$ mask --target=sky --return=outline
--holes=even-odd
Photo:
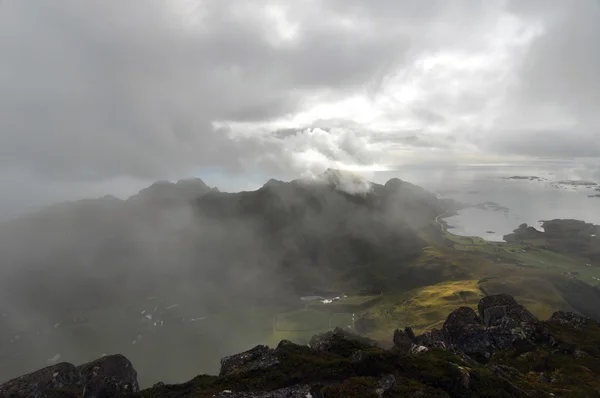
[[[125,197],[157,180],[198,176],[226,191],[254,189],[272,177],[287,179],[318,172],[330,167],[361,171],[400,170],[405,166],[445,167],[449,164],[511,162],[537,158],[600,158],[600,4],[595,0],[404,0],[255,0],[248,2],[229,0],[2,0],[0,10],[0,216],[15,214],[55,201],[110,194]]]

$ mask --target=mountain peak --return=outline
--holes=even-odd
[[[405,183],[404,181],[398,178],[392,178],[386,182],[384,186],[388,189],[394,190],[398,189],[404,185]]]
[[[277,186],[282,184],[286,184],[283,181],[272,178],[271,178],[262,186],[265,187],[270,187]]]
[[[199,178],[191,178],[189,179],[183,179],[179,180],[175,183],[164,180],[158,181],[146,188],[139,191],[139,193],[129,198],[129,200],[139,200],[151,203],[178,202],[188,202],[212,191],[218,191],[218,189],[209,187],[204,181]]]
[[[187,179],[181,179],[176,182],[175,185],[182,186],[192,186],[210,188],[202,179],[198,178],[189,178]]]

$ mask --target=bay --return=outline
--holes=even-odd
[[[455,234],[465,236],[477,236],[490,241],[503,241],[503,236],[511,232],[521,224],[525,223],[541,230],[541,221],[555,219],[576,219],[600,225],[600,197],[589,197],[600,193],[598,185],[586,185],[587,182],[600,183],[596,159],[584,161],[552,161],[516,162],[508,164],[463,164],[442,167],[436,166],[408,166],[394,171],[376,172],[372,177],[373,182],[382,183],[394,177],[419,185],[442,197],[454,199],[460,202],[473,205],[459,211],[457,215],[445,219],[449,226],[449,231]]]

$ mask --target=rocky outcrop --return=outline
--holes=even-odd
[[[69,363],[60,363],[17,378],[0,385],[0,398],[9,397],[13,398],[22,397],[82,397],[87,398],[116,397],[138,392],[139,388],[137,380],[137,373],[128,359],[121,355],[110,355],[77,367]]]
[[[333,331],[313,336],[309,342],[309,346],[318,351],[333,352],[348,351],[346,350],[354,351],[363,346],[374,346],[378,345],[375,341],[367,338],[356,335],[341,328],[337,327]]]
[[[430,330],[432,331],[427,331],[420,335],[415,337],[414,340],[416,344],[430,348],[447,349],[446,344],[444,341],[443,335],[441,331],[437,329]]]
[[[533,315],[521,305],[517,303],[513,297],[505,294],[498,294],[500,295],[487,296],[481,299],[478,305],[478,309],[479,315],[484,325],[489,326],[518,326],[527,323],[535,323],[539,321]]]
[[[274,351],[268,347],[263,345],[258,345],[250,350],[234,355],[226,357],[221,360],[221,367],[219,376],[228,376],[236,373],[247,372],[253,370],[263,370],[276,365],[279,363]]]
[[[246,352],[223,359],[220,377],[200,377],[180,387],[162,385],[142,392],[143,397],[182,396],[247,398],[342,397],[475,396],[561,396],[564,391],[574,391],[573,396],[594,396],[600,389],[600,381],[593,373],[600,374],[600,326],[587,318],[568,313],[556,313],[547,322],[541,322],[510,296],[500,295],[482,298],[476,310],[466,307],[458,308],[449,315],[442,328],[416,335],[411,328],[397,329],[393,337],[394,348],[389,351],[378,346],[374,341],[339,328],[313,337],[308,347],[284,340],[274,349],[258,346]],[[540,377],[530,377],[533,368]]]
[[[461,307],[450,314],[444,324],[442,330],[442,334],[445,342],[452,347],[481,362],[486,362],[490,358],[494,351],[494,343],[492,337],[477,315],[474,310],[468,307]]]
[[[478,311],[483,323],[492,337],[496,349],[506,349],[511,347],[518,343],[531,344],[536,340],[545,338],[543,329],[538,319],[521,305],[517,303],[513,297],[505,294],[485,297],[478,303]]]
[[[553,321],[562,325],[568,325],[573,327],[578,330],[583,330],[590,322],[594,322],[590,318],[571,312],[558,311],[551,316],[550,321]]]
[[[44,368],[32,373],[16,378],[5,383],[0,386],[0,397],[45,397],[53,390],[63,390],[68,389],[79,390],[83,388],[82,385],[81,374],[74,365],[67,363],[58,363],[58,364]]]
[[[397,329],[393,335],[394,348],[389,350],[381,347],[372,340],[339,328],[313,337],[308,345],[300,345],[283,339],[274,350],[262,344],[242,353],[222,358],[220,376],[202,375],[179,385],[156,384],[151,388],[138,392],[135,370],[124,356],[114,355],[77,367],[63,362],[0,385],[0,397],[116,397],[131,394],[137,397],[310,398],[340,397],[351,398],[438,396],[487,396],[510,397],[549,396],[597,396],[600,386],[600,325],[591,319],[573,313],[557,312],[547,321],[540,321],[509,295],[487,296],[480,301],[476,312],[470,307],[460,307],[449,315],[442,328],[416,335],[411,328]]]
[[[441,335],[436,333],[437,343],[431,342],[431,336],[427,336],[428,344],[437,344],[441,349],[444,345],[463,353],[480,362],[487,362],[494,353],[498,351],[512,348],[516,346],[533,345],[540,341],[547,341],[550,337],[541,322],[521,305],[517,303],[512,296],[502,294],[484,297],[478,304],[479,315],[472,309],[468,307],[462,307],[452,312],[448,317],[442,329]]]
[[[512,296],[502,294],[491,296],[485,296],[478,304],[478,315],[472,308],[466,307],[458,308],[448,316],[441,330],[435,329],[426,332],[416,337],[411,328],[406,328],[402,331],[397,329],[393,335],[394,349],[399,352],[405,353],[420,354],[432,348],[449,349],[464,358],[469,358],[482,363],[488,362],[494,353],[499,351],[518,347],[522,350],[527,346],[534,346],[541,342],[553,342],[554,338],[549,333],[546,326],[524,307],[516,302]],[[556,312],[549,321],[572,326],[580,331],[592,320],[574,313]]]
[[[137,373],[128,359],[122,355],[118,354],[116,355],[106,356],[91,362],[82,365],[77,368],[81,376],[83,388],[83,396],[91,398],[95,397],[116,396],[138,392],[139,388],[137,377]]]
[[[406,332],[402,330],[396,329],[394,333],[393,338],[394,347],[397,351],[405,353],[409,352],[414,344],[413,339]]]

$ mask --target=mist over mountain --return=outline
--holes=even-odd
[[[321,0],[255,0],[251,3],[231,0],[64,0],[58,1],[0,0],[0,373],[0,382],[36,369],[55,384],[54,365],[87,391],[91,367],[128,366],[122,391],[137,389],[134,365],[142,388],[158,382],[177,383],[218,371],[221,359],[260,345],[277,345],[284,339],[305,347],[313,337],[339,328],[383,344],[400,329],[413,328],[407,339],[438,334],[447,319],[467,320],[466,332],[483,331],[485,345],[494,327],[472,313],[483,298],[508,295],[539,320],[580,323],[579,315],[600,321],[600,214],[597,199],[600,181],[600,5],[594,0],[557,1]],[[553,355],[553,340],[543,339],[543,359]],[[479,380],[484,368],[472,367],[471,380]],[[211,398],[223,379],[211,377]],[[535,385],[558,375],[535,376]],[[536,387],[532,391],[559,392],[559,388]],[[275,350],[260,348],[267,362]],[[355,356],[344,351],[339,366]],[[555,311],[578,313],[553,319]],[[432,356],[446,367],[449,356]],[[515,382],[529,392],[530,383]],[[461,390],[446,388],[441,396]]]
[[[124,201],[110,196],[54,205],[34,213],[1,224],[2,275],[0,289],[3,306],[2,327],[9,335],[60,323],[91,311],[155,297],[194,302],[196,311],[221,311],[237,302],[253,302],[259,305],[297,305],[298,297],[330,291],[358,292],[362,290],[381,291],[390,283],[368,275],[372,265],[398,271],[409,266],[427,244],[418,233],[431,226],[437,216],[457,206],[454,202],[443,200],[415,185],[394,178],[383,185],[371,183],[349,172],[329,170],[317,177],[286,182],[271,179],[255,192],[223,193],[198,179],[156,183]],[[411,285],[425,282],[405,281]]]
[[[236,294],[246,289],[287,289],[286,282],[305,274],[304,289],[327,279],[326,274],[352,270],[352,265],[373,261],[392,261],[416,255],[424,245],[417,236],[417,231],[446,209],[445,204],[435,196],[411,184],[395,179],[383,185],[369,183],[354,176],[351,182],[345,173],[329,171],[319,180],[270,181],[255,192],[223,193],[207,186],[199,179],[156,183],[124,201],[110,196],[55,205],[2,225],[3,294],[11,302],[46,311],[98,304],[108,300],[118,300],[121,295],[149,294],[155,289],[185,289],[189,282],[197,289],[199,283],[190,279],[199,278],[203,290],[209,288],[212,277],[224,289],[231,285]]]
[[[9,342],[1,351],[7,359],[0,365],[0,377],[5,379],[62,359],[83,364],[109,352],[125,353],[136,365],[143,387],[160,380],[183,381],[201,372],[214,373],[220,357],[284,336],[301,343],[315,331],[326,331],[338,324],[378,339],[401,323],[411,322],[417,330],[429,331],[447,315],[442,310],[473,303],[476,298],[496,294],[515,294],[538,316],[547,314],[550,309],[576,311],[599,320],[600,292],[593,282],[598,268],[596,242],[599,226],[567,219],[545,222],[546,233],[523,224],[501,244],[449,234],[443,219],[468,206],[439,196],[397,177],[379,185],[348,171],[329,169],[321,174],[288,182],[270,179],[258,190],[229,193],[207,185],[202,180],[158,181],[125,201],[112,196],[57,204],[0,225],[2,261],[0,337]]]

